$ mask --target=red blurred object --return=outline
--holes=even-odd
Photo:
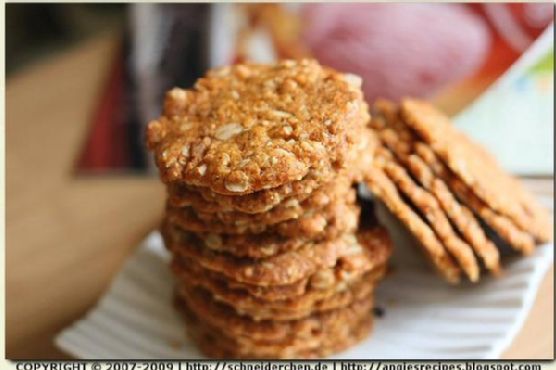
[[[363,88],[366,98],[371,101],[379,97],[398,99],[404,95],[421,96],[430,96],[449,84],[470,76],[483,64],[490,46],[490,31],[484,19],[464,5],[456,4],[313,4],[303,6],[302,15],[307,23],[302,35],[314,55],[323,63],[344,71],[360,75],[365,82]]]
[[[554,6],[550,3],[419,4],[361,4],[306,4],[302,9],[304,24],[302,37],[309,47],[313,55],[323,63],[344,71],[359,74],[365,82],[363,88],[367,99],[371,101],[379,97],[397,99],[405,95],[433,97],[454,91],[454,87],[458,84],[457,94],[463,93],[461,102],[453,105],[461,109],[462,103],[468,102],[502,74],[534,41],[554,19]]]
[[[476,72],[472,78],[463,81],[457,86],[451,86],[443,97],[441,105],[451,112],[459,111],[481,93],[505,72],[521,55],[529,46],[554,20],[554,8],[552,3],[489,3],[487,4],[467,4],[466,6],[473,11],[485,21],[492,36],[491,48],[483,66]],[[516,33],[522,36],[511,36]]]
[[[502,39],[507,46],[517,53],[522,53],[542,32],[554,19],[554,4],[550,3],[486,3],[484,4],[470,4],[475,10],[485,18],[494,33]]]
[[[106,86],[102,92],[98,106],[91,121],[91,129],[88,135],[86,144],[78,161],[78,168],[91,172],[102,170],[117,168],[125,168],[130,165],[128,142],[126,137],[127,133],[122,110],[124,93],[124,63],[121,50],[115,56],[114,61],[109,74]]]

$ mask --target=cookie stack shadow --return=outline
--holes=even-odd
[[[504,171],[491,154],[487,150],[458,130],[446,116],[426,102],[413,99],[405,99],[399,105],[385,100],[378,101],[373,105],[371,126],[379,139],[374,162],[366,182],[371,191],[414,237],[423,251],[437,271],[449,282],[456,283],[464,279],[474,282],[479,281],[483,272],[500,275],[501,271],[500,263],[502,255],[517,252],[524,255],[531,254],[538,243],[547,242],[553,238],[553,229],[549,214],[517,180]]]
[[[354,76],[339,74],[312,61],[285,62],[273,66],[241,65],[213,70],[191,90],[174,89],[166,95],[163,117],[148,124],[148,142],[167,188],[167,202],[162,229],[165,244],[172,254],[172,267],[176,280],[176,302],[187,323],[187,330],[204,353],[212,357],[239,358],[311,358],[325,356],[350,346],[366,337],[372,326],[373,292],[376,284],[384,274],[391,247],[387,232],[373,221],[360,225],[360,211],[354,186],[369,168],[372,158],[373,136],[368,127],[369,117],[360,89],[360,81]]]

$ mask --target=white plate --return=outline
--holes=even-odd
[[[490,359],[498,358],[519,330],[534,300],[539,284],[552,262],[553,245],[543,245],[532,257],[506,262],[504,277],[499,279],[485,278],[480,284],[451,287],[438,278],[423,264],[420,256],[413,258],[411,253],[400,248],[394,257],[396,270],[379,286],[376,298],[377,305],[385,310],[385,316],[375,319],[375,327],[371,336],[361,344],[333,357],[336,358],[385,359],[423,358]],[[62,332],[55,341],[63,351],[82,359],[172,359],[203,358],[192,343],[185,337],[184,326],[172,305],[172,277],[168,267],[168,253],[164,250],[159,233],[152,233],[129,259],[97,306],[84,317]]]

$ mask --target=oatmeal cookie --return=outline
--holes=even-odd
[[[452,283],[456,283],[460,281],[461,270],[447,251],[437,236],[427,223],[423,221],[405,201],[393,182],[387,176],[384,171],[384,167],[387,159],[377,155],[375,164],[369,174],[366,182],[369,188],[385,205],[393,214],[397,218],[404,224],[420,243],[425,253],[442,276],[448,281]]]
[[[209,232],[223,234],[248,234],[273,233],[287,237],[295,238],[300,237],[317,238],[326,232],[326,228],[335,222],[342,222],[346,224],[347,229],[353,224],[357,225],[359,213],[359,209],[355,204],[355,190],[350,189],[345,199],[339,199],[318,210],[311,210],[305,213],[297,219],[289,220],[272,225],[258,224],[248,222],[240,220],[232,225],[223,223],[218,221],[208,222],[201,220],[191,207],[187,207],[181,208],[177,208],[167,205],[166,216],[170,222],[184,230],[203,233]]]
[[[473,252],[473,249],[457,235],[449,221],[435,197],[419,186],[412,180],[403,167],[397,164],[393,158],[385,165],[385,172],[390,179],[397,186],[398,190],[408,201],[411,205],[428,223],[430,227],[436,234],[450,254],[466,274],[469,279],[473,282],[478,281],[480,273],[478,264]]]
[[[419,156],[413,154],[408,157],[408,164],[410,171],[420,183],[434,195],[449,218],[451,220],[468,243],[473,246],[475,252],[481,259],[488,270],[497,275],[500,270],[500,256],[497,248],[487,237],[484,231],[470,209],[467,206],[460,204],[448,187],[445,182],[435,177],[431,170]]]
[[[329,289],[311,289],[304,295],[290,299],[273,301],[269,302],[250,295],[240,289],[228,289],[218,281],[195,275],[186,270],[182,272],[183,279],[178,282],[178,293],[181,286],[187,287],[199,286],[208,291],[214,299],[227,305],[234,309],[238,314],[251,317],[255,320],[272,320],[279,321],[300,319],[314,313],[345,307],[353,302],[364,298],[372,294],[376,281],[383,276],[386,268],[382,267],[366,273],[359,279],[350,284],[340,285],[336,291]],[[323,277],[323,283],[328,283],[327,277]]]
[[[404,124],[399,116],[397,107],[388,101],[374,106],[374,113],[373,120],[381,122],[372,124],[378,129],[378,135],[384,144],[395,156],[411,174],[420,185],[435,197],[449,219],[465,241],[471,245],[478,257],[480,257],[487,269],[496,274],[500,271],[499,254],[497,247],[488,239],[483,229],[473,213],[467,206],[459,201],[452,193],[445,182],[434,173],[441,171],[434,154],[425,144],[420,142],[418,137],[409,130]],[[419,155],[426,157],[426,163]]]
[[[360,88],[354,87],[344,75],[324,67],[311,60],[296,61],[285,61],[276,65],[236,65],[210,71],[206,77],[199,79],[192,90],[173,89],[167,94],[163,117],[148,124],[147,142],[154,155],[163,181],[170,183],[176,182],[210,188],[214,193],[239,195],[276,187],[303,178],[312,168],[341,168],[345,163],[347,151],[352,145],[350,131],[368,119]]]
[[[373,304],[372,296],[354,302],[346,307],[314,314],[301,319],[284,321],[263,320],[257,321],[245,316],[241,316],[228,306],[214,300],[207,291],[200,288],[183,289],[179,299],[181,298],[189,310],[207,324],[226,332],[235,337],[248,337],[249,342],[270,343],[291,342],[297,340],[310,339],[316,329],[325,332],[332,332],[337,328],[353,320],[357,320],[365,315],[371,315]]]
[[[288,300],[292,301],[312,291],[322,296],[336,292],[361,279],[362,274],[372,271],[383,271],[392,248],[390,237],[384,228],[377,227],[359,233],[359,241],[364,247],[364,253],[343,256],[337,260],[334,266],[316,269],[312,274],[292,283],[280,285],[267,285],[263,286],[258,283],[253,284],[231,280],[229,276],[214,269],[207,268],[203,265],[202,260],[175,254],[172,264],[173,271],[178,280],[188,280],[188,276],[192,274],[217,283],[225,289],[231,291],[237,291],[268,302],[271,307],[275,301]]]
[[[175,254],[197,261],[203,268],[215,271],[227,276],[234,281],[264,286],[273,285],[284,285],[293,283],[311,275],[320,269],[334,267],[340,259],[355,262],[361,264],[371,264],[377,258],[371,255],[371,247],[361,243],[354,234],[346,234],[337,239],[318,244],[307,244],[297,250],[262,259],[255,259],[239,258],[226,254],[199,248],[193,245],[175,245],[172,249]]]
[[[320,210],[334,202],[353,197],[350,193],[353,183],[351,179],[346,177],[338,177],[333,181],[327,183],[313,191],[310,196],[300,203],[296,198],[289,198],[284,202],[266,212],[258,214],[248,214],[236,211],[226,212],[207,213],[200,210],[196,210],[197,217],[205,222],[210,223],[216,222],[230,225],[245,224],[270,225],[289,220],[298,218],[306,214]]]
[[[305,359],[322,357],[349,347],[367,336],[372,326],[372,316],[364,315],[358,320],[350,320],[342,326],[337,326],[332,330],[315,330],[310,338],[296,339],[275,343],[260,343],[252,340],[247,336],[231,336],[227,333],[200,320],[190,311],[186,309],[181,309],[188,324],[188,332],[204,353],[211,357],[221,358],[262,359],[266,358],[271,359]]]
[[[320,269],[312,275],[290,284],[282,285],[272,285],[264,286],[239,282],[231,280],[225,275],[202,267],[195,260],[181,257],[173,258],[172,265],[172,269],[177,280],[188,280],[188,270],[205,277],[208,279],[217,281],[228,290],[239,291],[271,304],[276,301],[293,300],[303,296],[313,290],[322,290],[321,295],[332,294],[336,291],[358,280],[368,271],[375,269],[379,271],[386,267],[379,264],[351,266],[347,263],[345,264],[340,261],[333,267]]]
[[[216,252],[223,252],[237,257],[264,258],[291,251],[297,250],[302,246],[311,243],[318,243],[332,240],[338,238],[341,234],[354,232],[357,227],[355,217],[348,222],[343,217],[333,217],[327,224],[327,226],[322,233],[315,237],[310,237],[302,236],[294,237],[284,236],[277,233],[270,232],[266,232],[258,234],[220,234],[208,232],[200,233],[186,231],[173,224],[166,218],[161,227],[161,228],[166,239],[165,244],[169,247],[175,244],[192,244],[200,248],[207,248]]]
[[[305,177],[300,180],[287,183],[275,188],[267,189],[244,195],[226,195],[214,193],[208,188],[199,187],[180,184],[169,184],[168,188],[169,198],[169,203],[176,207],[190,206],[200,211],[207,213],[235,211],[250,214],[257,214],[270,211],[275,207],[288,201],[294,200],[302,202],[324,183],[335,181],[339,177],[348,177],[354,182],[361,181],[362,175],[372,164],[372,157],[373,149],[376,144],[376,139],[372,130],[366,129],[360,136],[360,146],[351,150],[352,155],[346,167],[336,171],[327,171],[312,169]]]
[[[504,171],[493,156],[483,147],[455,128],[448,118],[429,104],[418,100],[406,99],[401,104],[400,112],[406,124],[417,133],[422,140],[426,142],[448,167],[481,201],[495,212],[508,218],[522,230],[529,232],[538,242],[545,242],[552,239],[553,233],[552,223],[548,214],[522,185],[519,181]]]
[[[451,172],[436,156],[430,147],[421,143],[415,146],[416,151],[422,160],[429,165],[440,178],[448,185],[450,189],[457,198],[471,209],[489,227],[505,242],[515,249],[525,254],[529,254],[533,252],[535,247],[535,241],[533,236],[519,228],[511,219],[498,213],[491,208],[481,199],[460,179]]]

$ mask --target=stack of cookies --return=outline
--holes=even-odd
[[[373,290],[378,280],[383,276],[390,251],[390,242],[385,230],[372,221],[359,226],[360,209],[357,204],[354,186],[370,168],[376,140],[368,126],[369,116],[360,89],[361,81],[355,76],[341,74],[309,60],[285,61],[276,65],[239,65],[212,70],[190,90],[173,89],[167,94],[162,117],[148,125],[147,140],[169,194],[161,233],[173,256],[172,266],[176,279],[176,301],[187,322],[187,330],[208,356],[233,358],[304,358],[325,356],[349,346],[367,336],[372,324]]]
[[[386,101],[379,101],[374,104],[371,125],[380,139],[372,169],[366,181],[370,189],[413,235],[433,264],[444,278],[455,283],[461,280],[462,275],[472,282],[479,281],[482,270],[498,275],[500,269],[501,252],[514,250],[526,255],[533,251],[536,244],[552,239],[553,234],[552,223],[548,214],[522,186],[516,179],[507,174],[485,149],[457,130],[447,117],[425,102],[407,99],[399,105]]]

